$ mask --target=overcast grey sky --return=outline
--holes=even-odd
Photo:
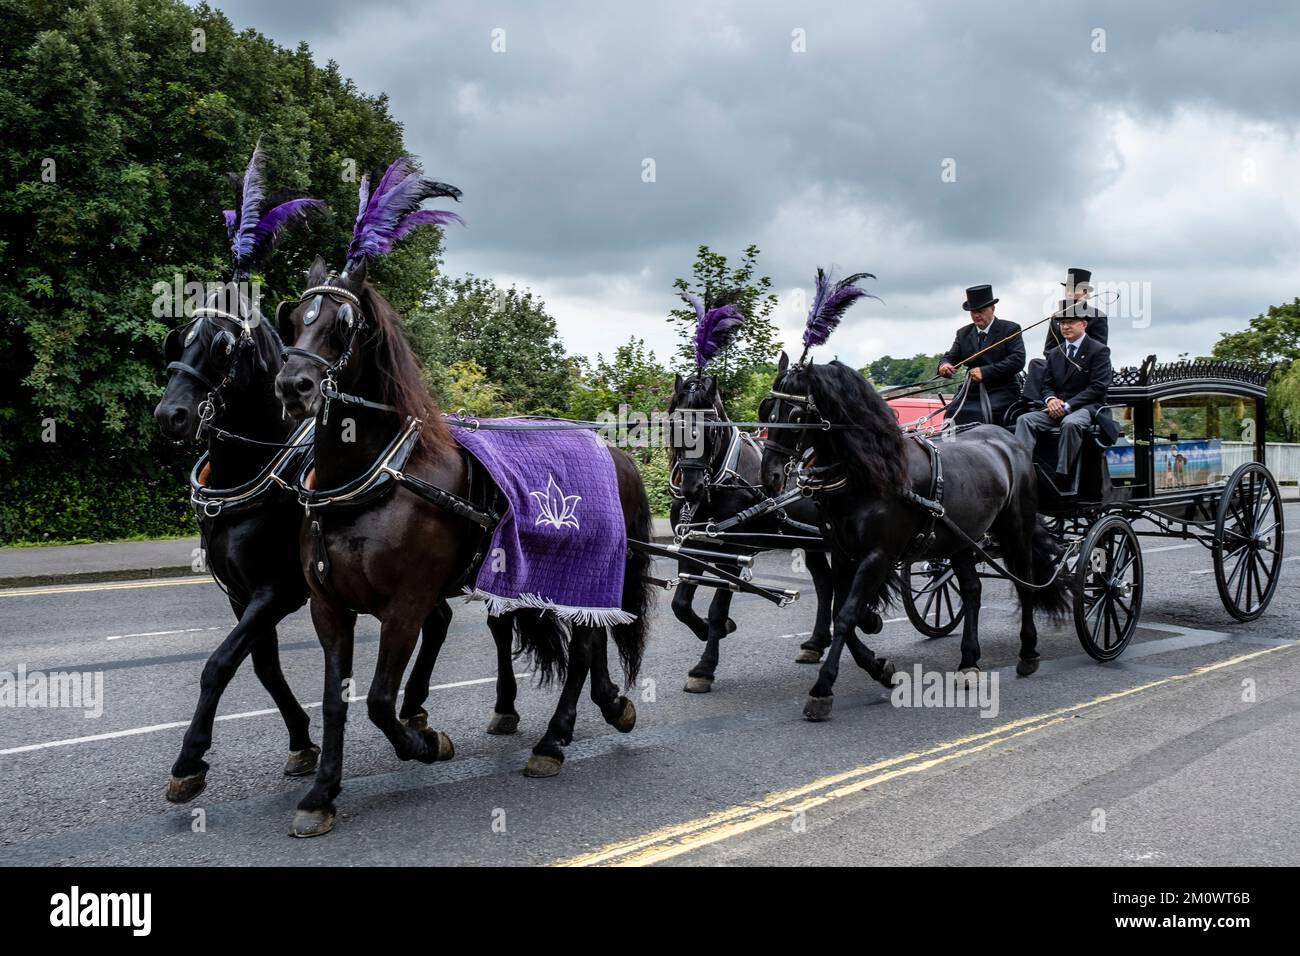
[[[1288,2],[901,3],[825,2],[459,3],[217,0],[238,27],[252,26],[290,48],[303,39],[368,93],[387,92],[411,148],[432,175],[463,188],[467,227],[447,229],[447,268],[529,286],[544,296],[570,352],[608,352],[635,334],[665,356],[671,349],[672,279],[687,272],[700,242],[733,256],[753,241],[783,300],[775,317],[789,346],[797,343],[803,320],[800,297],[819,265],[875,273],[883,302],[857,305],[820,355],[853,362],[945,349],[961,323],[964,286],[992,282],[1001,316],[1026,324],[1045,315],[1068,265],[1091,268],[1098,283],[1122,284],[1110,339],[1118,361],[1207,353],[1220,331],[1239,329],[1255,314],[1300,294],[1300,56],[1300,4]],[[1029,334],[1031,355],[1041,347],[1041,329]],[[654,162],[654,182],[642,181],[646,159]]]

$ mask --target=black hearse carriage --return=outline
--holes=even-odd
[[[1115,660],[1124,650],[1135,632],[1142,607],[1144,576],[1139,537],[1189,538],[1211,551],[1216,584],[1224,607],[1238,621],[1252,621],[1264,612],[1276,591],[1283,558],[1283,507],[1277,483],[1265,464],[1266,381],[1271,368],[1216,360],[1160,364],[1150,355],[1140,367],[1118,370],[1108,395],[1109,412],[1119,429],[1113,444],[1104,428],[1095,424],[1080,456],[1077,495],[1061,496],[1045,474],[1043,462],[1053,460],[1055,450],[1039,445],[1041,517],[1070,542],[1061,572],[1073,577],[1075,629],[1086,652],[1099,661]],[[904,604],[913,626],[931,638],[950,634],[961,620],[963,609],[955,578],[947,562],[918,562],[905,569]],[[1000,577],[982,565],[983,577]]]

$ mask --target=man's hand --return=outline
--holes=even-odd
[[[945,362],[940,364],[938,369],[938,373],[941,377],[948,378],[952,378],[955,372],[955,367],[949,363]]]
[[[976,367],[969,370],[968,377],[977,383],[982,382],[983,375],[982,374],[982,367]]]
[[[1050,416],[1058,419],[1063,417],[1066,413],[1065,405],[1058,397],[1050,397],[1046,404],[1047,411]]]

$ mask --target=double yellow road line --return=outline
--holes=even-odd
[[[127,590],[209,584],[214,583],[212,576],[206,575],[152,578],[129,581],[77,584],[52,585],[12,588],[0,588],[0,598],[65,594],[102,591]]]
[[[791,822],[795,815],[865,791],[884,783],[923,772],[951,761],[991,749],[1063,723],[1079,712],[1200,676],[1297,645],[1281,645],[1256,651],[1065,707],[1005,723],[987,731],[939,743],[925,749],[904,754],[818,779],[805,785],[774,793],[756,802],[737,805],[694,820],[664,828],[556,862],[558,866],[647,866],[784,821]]]

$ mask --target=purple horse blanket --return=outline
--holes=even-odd
[[[474,430],[452,425],[452,436],[485,467],[509,503],[468,597],[485,599],[492,617],[523,608],[545,608],[571,623],[599,626],[632,622],[636,617],[621,609],[627,538],[614,465],[605,443],[591,431],[533,428],[517,431]],[[495,419],[484,423],[535,426],[547,424],[544,420]]]

